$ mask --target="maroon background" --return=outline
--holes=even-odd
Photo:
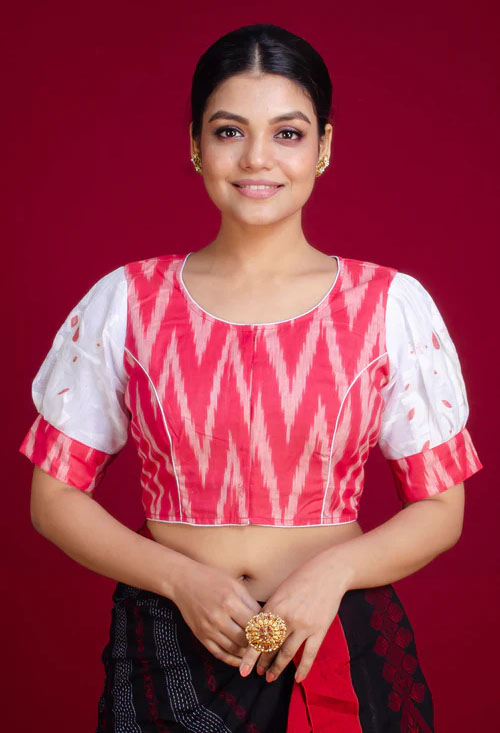
[[[0,539],[4,563],[2,728],[11,731],[68,731],[84,733],[95,730],[97,701],[103,678],[100,655],[107,638],[114,581],[86,570],[34,531],[28,514],[32,465],[16,451],[36,414],[29,385],[66,314],[101,275],[128,261],[171,252],[182,253],[202,248],[217,234],[219,217],[189,159],[189,87],[197,58],[221,34],[247,23],[273,22],[303,36],[321,52],[333,77],[336,126],[332,159],[304,211],[304,229],[309,241],[325,252],[391,265],[420,279],[435,298],[459,351],[470,404],[469,430],[485,468],[466,483],[466,519],[460,543],[414,575],[395,584],[415,629],[421,663],[434,693],[437,731],[491,730],[497,696],[498,508],[495,462],[498,403],[497,344],[499,144],[498,6],[495,2],[458,3],[452,0],[426,0],[417,4],[344,0],[325,11],[321,5],[253,2],[248,13],[239,4],[183,3],[171,14],[166,1],[143,2],[17,2],[5,7],[1,27],[6,55],[1,65],[5,175],[6,226],[2,288],[4,299],[4,404],[8,404],[4,436],[4,506]],[[135,530],[144,517],[138,496],[138,460],[130,443],[109,471],[98,497],[108,510]],[[359,521],[366,532],[400,509],[389,469],[377,450],[371,456]]]

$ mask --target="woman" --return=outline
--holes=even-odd
[[[252,25],[227,34],[210,47],[197,64],[192,89],[191,158],[222,218],[216,239],[196,252],[159,256],[117,268],[97,282],[67,317],[34,381],[33,395],[39,414],[20,449],[34,464],[31,511],[35,528],[83,566],[117,581],[109,640],[102,654],[106,677],[99,705],[97,731],[289,731],[433,731],[433,699],[419,664],[410,622],[391,583],[418,570],[458,541],[463,523],[464,480],[482,467],[465,425],[469,411],[456,349],[431,296],[417,280],[393,268],[320,252],[304,238],[301,211],[331,157],[331,82],[322,58],[306,41],[275,25]],[[141,482],[146,521],[138,533],[126,528],[90,498],[106,467],[126,443],[129,428],[143,463]],[[380,526],[364,534],[357,521],[366,457],[377,441],[390,464],[403,509]]]

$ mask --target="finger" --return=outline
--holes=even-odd
[[[240,667],[241,671],[246,664],[249,668],[248,675],[250,672],[257,662],[257,673],[260,675],[264,674],[266,670],[273,662],[278,653],[279,649],[272,652],[260,652],[249,645],[243,656]]]
[[[222,631],[214,629],[211,634],[211,639],[220,647],[225,651],[231,654],[240,658],[240,661],[246,649],[242,648],[240,644],[227,637]]]
[[[270,652],[262,652],[258,661],[257,669],[257,673],[262,675],[270,668],[277,656],[279,652],[283,648],[285,644],[292,634],[290,630],[282,643],[281,647],[274,651]]]
[[[239,593],[238,596],[244,605],[241,610],[244,611],[248,617],[248,614],[253,615],[260,612],[264,609],[257,600],[253,598],[243,585],[239,585],[238,589]]]
[[[238,609],[234,609],[234,612],[230,612],[230,618],[234,621],[238,628],[237,637],[231,634],[231,638],[241,638],[243,645],[248,643],[245,632],[246,627],[250,620],[261,612],[261,608],[257,601],[257,610],[251,610],[244,605],[238,605]]]
[[[281,672],[291,661],[304,640],[304,637],[296,633],[292,632],[285,640],[277,652],[272,662],[266,669],[266,678],[268,681],[272,681],[278,677]]]
[[[257,662],[257,666],[256,668],[257,674],[261,675],[265,674],[274,661],[278,653],[278,651],[266,653],[262,652]]]
[[[208,639],[204,642],[204,646],[218,659],[222,661],[231,666],[239,667],[241,662],[241,658],[232,654],[227,652],[211,639]]]
[[[255,664],[261,653],[257,650],[250,646],[248,646],[245,651],[240,661],[240,672],[242,676],[248,676],[251,672]]]
[[[223,625],[219,627],[222,633],[223,633],[236,644],[241,648],[245,649],[248,645],[248,640],[245,633],[244,626],[243,628],[235,621],[230,616]],[[245,625],[248,623],[248,616]]]
[[[237,599],[238,613],[248,617],[258,613],[262,610],[262,606],[260,604],[248,591],[242,583],[238,583],[236,590],[236,594],[229,597],[232,602],[235,598]]]
[[[300,663],[295,673],[295,680],[302,681],[306,676],[310,670],[325,635],[323,633],[320,637],[312,635],[308,637],[305,643]],[[275,661],[267,672],[274,675],[275,680],[284,668],[295,655],[303,640],[303,637],[300,642],[295,644],[288,649],[282,647]]]

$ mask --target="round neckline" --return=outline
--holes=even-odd
[[[184,258],[179,260],[180,265],[177,269],[177,278],[180,289],[191,309],[203,315],[208,319],[215,322],[219,322],[234,326],[250,328],[259,327],[274,327],[281,324],[291,323],[321,309],[328,303],[329,297],[337,287],[340,281],[340,277],[342,264],[342,258],[337,255],[327,255],[337,260],[337,272],[334,280],[320,301],[306,311],[290,318],[278,321],[257,323],[245,322],[234,322],[217,317],[206,310],[193,298],[184,282],[182,274],[186,261],[193,252],[188,252]]]

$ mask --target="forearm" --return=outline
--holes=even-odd
[[[431,562],[436,556],[449,549],[457,542],[460,535],[455,515],[450,514],[448,505],[434,500],[422,500],[408,505],[384,523],[361,535],[345,542],[337,544],[316,556],[325,561],[327,567],[344,586],[345,590],[379,586],[391,583],[410,575]]]
[[[195,561],[185,555],[138,534],[121,523],[89,496],[75,490],[60,493],[45,504],[43,513],[33,523],[38,532],[56,545],[75,561],[98,574],[156,593],[175,600],[176,588],[187,570]]]

